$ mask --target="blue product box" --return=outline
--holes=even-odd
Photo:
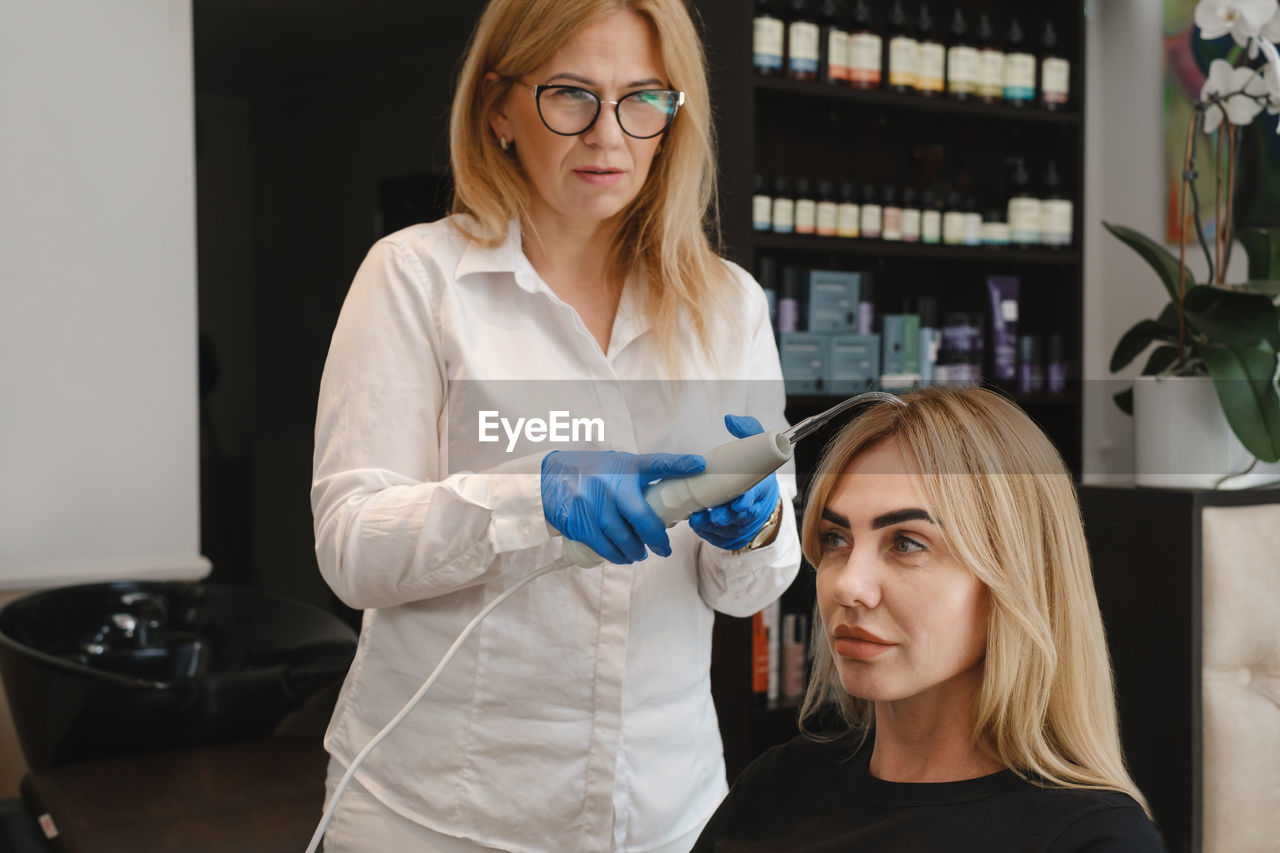
[[[827,372],[829,335],[806,332],[784,332],[779,335],[779,352],[786,393],[791,394],[819,393],[824,391]]]
[[[914,387],[920,383],[920,319],[918,314],[891,314],[882,316],[882,360],[881,385],[887,390],[899,390]]]
[[[827,389],[830,394],[846,396],[877,388],[879,384],[880,370],[880,335],[838,334],[829,337],[829,368]]]
[[[861,272],[824,270],[811,270],[808,275],[807,299],[808,313],[808,331],[842,332],[856,328],[858,307],[861,287]]]

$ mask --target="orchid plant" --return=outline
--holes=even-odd
[[[1200,0],[1193,15],[1201,40],[1215,40],[1230,35],[1236,45],[1227,58],[1212,59],[1188,130],[1180,202],[1183,223],[1189,195],[1196,234],[1209,267],[1206,284],[1196,284],[1185,265],[1188,228],[1182,227],[1178,257],[1141,233],[1123,226],[1104,223],[1108,230],[1140,254],[1156,271],[1171,299],[1157,319],[1141,321],[1121,337],[1111,358],[1111,372],[1121,370],[1153,343],[1158,344],[1145,365],[1142,375],[1209,375],[1229,425],[1248,451],[1257,459],[1269,463],[1280,459],[1280,395],[1276,392],[1280,367],[1280,315],[1273,300],[1280,289],[1280,229],[1244,229],[1233,235],[1232,211],[1240,128],[1251,124],[1262,111],[1280,115],[1280,2],[1276,0]],[[1216,136],[1213,248],[1209,246],[1201,220],[1201,206],[1193,168],[1197,122],[1201,122],[1205,133]],[[1249,282],[1230,286],[1225,281],[1232,240],[1240,240],[1249,258]],[[1115,396],[1118,406],[1132,414],[1131,389]]]

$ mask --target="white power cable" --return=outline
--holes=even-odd
[[[435,668],[404,707],[378,732],[353,760],[338,784],[306,849],[306,853],[315,853],[327,827],[336,809],[337,802],[359,766],[369,753],[392,731],[422,698],[470,634],[490,612],[518,590],[535,579],[554,570],[575,565],[571,557],[567,555],[532,573],[496,597],[477,613],[455,640]]]

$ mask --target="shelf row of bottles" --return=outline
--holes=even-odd
[[[885,16],[876,16],[869,0],[756,0],[752,53],[756,74],[866,89],[876,89],[986,103],[1059,110],[1070,104],[1070,60],[1060,52],[1058,33],[1051,18],[1043,20],[1035,46],[1017,16],[1010,16],[1000,37],[988,12],[978,12],[972,28],[963,8],[955,7],[944,28],[928,1],[913,7],[901,0],[893,0]]]
[[[1030,330],[1019,328],[1021,278],[1006,274],[985,277],[985,304],[940,313],[939,301],[931,296],[901,300],[901,311],[876,316],[875,275],[868,271],[808,269],[782,266],[771,256],[761,256],[756,274],[770,304],[787,394],[850,394],[870,389],[904,390],[929,384],[976,385],[988,382],[1020,394],[1064,394],[1067,380],[1063,335],[1055,330]]]
[[[793,179],[779,176],[768,179],[758,173],[753,180],[752,219],[753,231],[897,242],[972,246],[1069,248],[1074,242],[1074,204],[1064,193],[1055,161],[1047,160],[1042,180],[1033,185],[1023,157],[1009,158],[1009,180],[1001,198],[987,198],[985,207],[973,193],[926,189],[885,187],[844,181]]]

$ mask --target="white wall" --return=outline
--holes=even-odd
[[[1128,225],[1158,240],[1164,232],[1162,80],[1163,76],[1162,0],[1087,0],[1088,28],[1086,175],[1086,221],[1084,351],[1084,481],[1091,483],[1127,483],[1132,481],[1132,419],[1117,408],[1110,397],[1139,372],[1145,359],[1141,357],[1119,374],[1110,374],[1108,367],[1112,350],[1122,334],[1138,320],[1156,316],[1167,300],[1163,287],[1140,257],[1103,229],[1102,220]],[[1204,276],[1205,265],[1198,249],[1190,245],[1186,264],[1196,276]],[[1228,280],[1243,278],[1245,262],[1242,252],[1234,252]]]
[[[47,0],[5,5],[0,37],[0,389],[0,588],[14,589],[117,577],[196,577],[209,570],[199,551],[193,98],[191,4],[172,0]]]

